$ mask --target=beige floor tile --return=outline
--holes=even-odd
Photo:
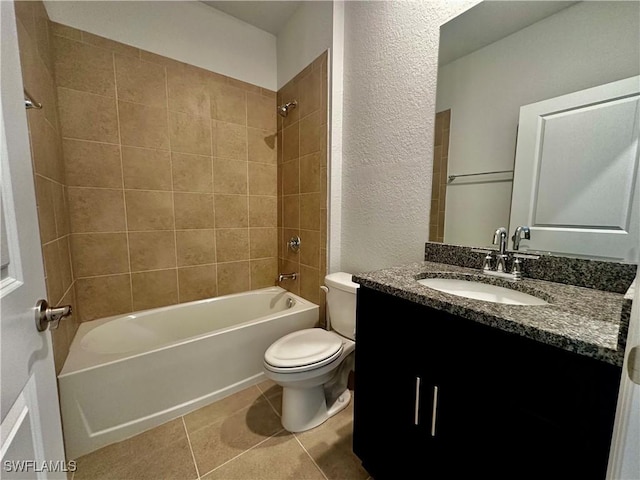
[[[196,479],[197,475],[190,451],[186,433],[181,419],[177,419],[163,425],[121,442],[103,448],[97,451],[81,457],[77,461],[77,470],[74,476],[74,480],[95,479],[134,479],[138,480],[147,479]]]
[[[232,480],[294,480],[313,479],[324,480],[324,477],[313,462],[300,446],[292,435],[284,432],[273,437],[203,477],[203,480],[213,480],[217,479]]]
[[[214,423],[205,424],[193,432],[193,423],[189,430],[189,436],[197,465],[201,475],[216,468],[271,436],[281,430],[280,418],[276,415],[268,402],[262,398],[248,406]]]
[[[262,392],[278,415],[281,416],[282,412],[282,387],[271,380],[265,380],[257,385]]]
[[[349,406],[323,424],[311,430],[296,435],[309,454],[310,454],[329,480],[335,480],[339,479],[352,480],[366,479],[370,476],[363,468],[359,459],[352,451],[353,411],[353,398]]]
[[[184,417],[185,423],[187,430],[190,434],[203,427],[216,423],[221,420],[234,413],[249,406],[260,399],[261,391],[254,386],[250,387],[209,405],[188,414]]]

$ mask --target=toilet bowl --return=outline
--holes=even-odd
[[[264,363],[265,376],[283,387],[282,412],[282,426],[290,432],[301,432],[316,427],[346,407],[351,399],[351,395],[347,387],[348,376],[354,365],[355,337],[356,292],[359,285],[351,281],[351,274],[339,272],[325,276],[325,283],[327,290],[327,330],[320,328],[305,329],[291,333],[274,342],[265,352]]]

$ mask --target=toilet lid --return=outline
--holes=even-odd
[[[265,362],[275,367],[286,368],[291,368],[309,365],[319,367],[329,363],[341,354],[343,347],[342,340],[338,335],[320,328],[313,328],[294,332],[279,339],[270,346],[265,353]]]

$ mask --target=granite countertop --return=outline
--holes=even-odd
[[[615,365],[620,367],[623,361],[631,302],[622,294],[546,281],[525,278],[517,282],[483,275],[478,269],[425,261],[371,272],[353,275],[353,281],[363,286],[474,321]],[[546,300],[550,304],[539,306],[509,305],[471,299],[438,291],[419,284],[416,279],[431,277],[464,278],[480,281],[525,292]]]

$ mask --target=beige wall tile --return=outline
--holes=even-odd
[[[213,161],[213,157],[179,153],[171,153],[172,166],[173,186],[174,191],[179,191],[213,193],[213,176],[212,167]]]
[[[294,159],[294,160],[283,163],[279,166],[282,172],[282,193],[285,195],[298,194],[300,191],[300,163],[298,159]]]
[[[251,274],[251,290],[269,287],[276,285],[278,272],[277,271],[277,258],[263,258],[265,259],[251,260],[250,264]]]
[[[75,285],[80,317],[82,321],[86,321],[130,312],[133,310],[131,298],[131,283],[129,274],[107,276],[88,278],[84,278],[76,280]]]
[[[174,220],[172,192],[141,191],[143,190],[126,190],[125,193],[128,231],[163,230],[174,229]]]
[[[102,189],[68,187],[69,214],[71,231],[75,233],[102,232],[116,232],[125,230],[125,214],[123,194],[122,190]]]
[[[129,260],[127,248],[127,233],[93,233],[91,234],[71,234],[71,241],[73,261],[73,271],[76,278],[123,273],[129,273]]]
[[[82,41],[89,44],[102,48],[110,50],[118,54],[138,58],[139,56],[139,51],[137,48],[121,43],[102,37],[83,31],[82,32]]]
[[[53,200],[53,191],[54,185],[52,181],[38,175],[35,175],[35,188],[38,211],[38,217],[41,240],[43,244],[47,243],[57,238],[57,232],[55,212]]]
[[[300,215],[300,195],[292,195],[288,196],[283,196],[283,226],[286,228],[299,228],[301,222]]]
[[[113,56],[111,52],[79,42],[60,37],[54,35],[56,85],[58,86],[102,95],[115,96],[115,90]]]
[[[325,128],[321,126],[321,111],[317,111],[300,120],[299,125],[300,157],[311,153],[320,151],[320,144],[321,130]]]
[[[213,158],[213,165],[214,192],[224,194],[246,194],[248,190],[248,164],[244,161],[238,161],[220,158]]]
[[[166,108],[167,102],[165,68],[156,64],[139,60],[139,59],[119,55],[115,55],[115,62],[117,89],[117,95],[119,100],[143,104],[149,106],[162,108]]]
[[[66,179],[66,185],[72,186],[122,188],[122,177],[120,153],[120,147],[116,145],[76,140],[64,139],[63,145]]]
[[[303,77],[299,83],[299,100],[300,118],[304,118],[304,117],[320,108],[321,100],[321,70],[314,70]]]
[[[133,300],[133,307],[135,311],[175,304],[178,303],[177,274],[176,268],[175,269],[164,270],[136,273],[131,274]]]
[[[176,248],[175,235],[174,231],[135,232],[128,233],[129,243],[130,267],[132,272],[151,270],[156,270],[176,267]]]
[[[276,165],[271,165],[249,162],[249,195],[266,195],[277,196],[277,169]]]
[[[35,172],[43,176],[60,182],[64,181],[63,169],[60,164],[61,154],[60,140],[57,133],[50,123],[45,120],[41,112],[35,112],[32,116],[30,111],[28,116],[29,124],[29,129],[31,140],[32,156]]]
[[[310,193],[319,192],[321,183],[320,176],[320,156],[318,152],[300,158],[300,193]]]
[[[208,81],[204,72],[187,65],[178,66],[169,66],[167,69],[167,79],[169,98],[169,108],[171,111],[184,113],[194,116],[210,117],[210,107]]]
[[[209,194],[189,193],[175,193],[174,195],[175,217],[175,227],[178,229],[190,229],[195,228],[199,229],[206,228],[214,228],[213,201],[213,195]]]
[[[52,35],[68,38],[68,39],[80,41],[81,39],[81,31],[69,26],[61,24],[54,22],[50,22],[51,31]],[[19,3],[24,3],[22,2],[16,2]]]
[[[281,240],[281,247],[282,251],[278,253],[283,259],[299,264],[300,262],[300,252],[295,252],[288,247],[288,243],[292,237],[301,237],[301,231],[297,228],[282,228],[283,236]]]
[[[178,68],[182,68],[183,63],[171,58],[163,56],[143,50],[140,50],[140,54],[139,58],[142,60],[154,63],[160,65],[168,67]]]
[[[292,125],[288,127],[283,130],[283,148],[282,161],[285,162],[295,159],[299,157],[299,123],[297,122]]]
[[[64,88],[58,88],[58,98],[61,132],[63,137],[113,143],[118,143],[118,126],[115,99]]]
[[[247,161],[247,129],[243,126],[217,121],[212,129],[213,154],[215,157]]]
[[[122,146],[122,162],[124,178],[124,185],[126,189],[163,190],[172,190],[171,160],[169,151],[134,147]]]
[[[62,291],[66,293],[72,285],[73,282],[69,237],[59,238],[57,242],[59,252],[61,273]]]
[[[317,193],[312,193],[308,194],[300,194],[300,228],[310,230],[320,230],[320,195]]]
[[[246,92],[245,90],[215,81],[209,83],[211,110],[211,118],[224,122],[237,124],[246,125],[246,113],[247,109],[246,102]]]
[[[249,230],[250,242],[250,258],[253,259],[273,257],[277,257],[277,228],[273,227],[274,228],[252,228]]]
[[[213,229],[205,229],[201,230],[176,230],[177,261],[179,267],[195,265],[211,264],[216,262],[215,247],[215,235]]]
[[[249,261],[239,261],[241,262],[221,263],[217,264],[217,273],[218,295],[224,295],[246,291],[250,289],[250,265]]]
[[[236,78],[225,77],[228,84],[237,88],[240,88],[248,92],[255,93],[260,93],[261,87],[242,81],[235,79]]]
[[[249,227],[275,227],[277,224],[277,200],[275,197],[255,196],[249,196]]]
[[[61,267],[61,261],[57,242],[55,241],[43,245],[42,249],[45,272],[46,279],[47,297],[53,304],[56,304],[62,297],[64,293],[62,282]]]
[[[217,229],[215,233],[216,235],[216,257],[218,262],[231,262],[249,259],[249,231],[245,228],[240,229]]]
[[[203,265],[201,266],[178,268],[179,302],[187,302],[214,297],[217,295],[216,265]]]
[[[289,81],[284,87],[282,87],[278,95],[280,97],[277,102],[278,106],[279,105],[290,102],[295,100],[299,102],[298,93],[298,83],[293,81]],[[287,127],[293,124],[299,120],[299,108],[297,107],[288,112],[287,117],[282,118],[283,127]]]
[[[247,93],[247,126],[271,131],[275,133],[276,129],[276,104],[275,99],[252,93]]]
[[[248,226],[248,201],[246,196],[238,195],[218,195],[216,194],[214,198],[215,208],[215,228],[242,228]]]
[[[14,4],[16,19],[20,21],[24,25],[28,32],[30,36],[35,37],[35,2],[28,1],[24,0],[25,1],[18,1],[14,2]]]
[[[315,268],[319,268],[320,238],[320,231],[300,230],[301,245],[300,252],[300,263],[307,266]]]
[[[195,116],[174,112],[169,112],[169,125],[171,144],[171,151],[178,152],[211,156],[212,153],[211,144],[211,121],[208,116]]]
[[[248,146],[248,160],[251,162],[256,162],[273,164],[277,164],[277,147],[276,134],[270,132],[266,130],[247,128]]]
[[[300,295],[304,298],[312,302],[317,304],[319,301],[320,290],[319,273],[318,269],[308,267],[304,265],[300,265]]]
[[[120,101],[118,101],[118,108],[120,124],[120,131],[121,141],[123,145],[134,146],[169,150],[169,130],[166,109],[153,107]]]

